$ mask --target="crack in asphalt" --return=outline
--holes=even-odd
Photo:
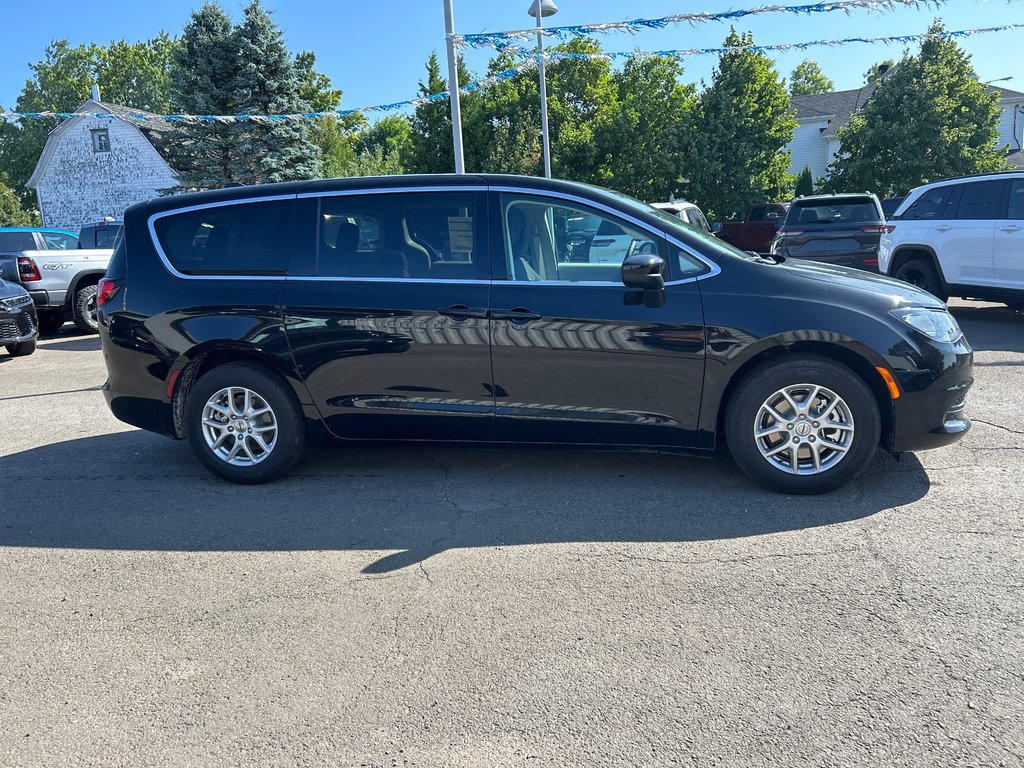
[[[1015,434],[1024,435],[1024,430],[1018,430],[999,424],[975,418],[971,418],[972,423],[978,423]]]

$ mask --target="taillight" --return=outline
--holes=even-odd
[[[41,275],[37,266],[32,258],[28,257],[17,257],[17,262],[20,281],[24,282],[41,281]]]
[[[783,228],[778,230],[777,235],[780,237],[793,236],[797,236],[802,235],[805,231],[794,229]]]
[[[868,226],[860,227],[860,231],[873,234],[889,234],[895,230],[895,225],[874,225]]]
[[[110,300],[116,292],[120,286],[119,282],[112,279],[103,278],[98,281],[96,300],[97,307],[102,306]]]

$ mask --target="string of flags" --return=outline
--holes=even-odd
[[[932,33],[867,38],[859,37],[764,45],[751,44],[738,46],[651,51],[580,53],[546,50],[543,55],[525,49],[518,53],[522,60],[514,66],[479,80],[460,86],[460,93],[473,93],[510,79],[537,67],[542,56],[545,62],[564,60],[615,60],[664,56],[680,59],[703,55],[717,55],[747,51],[763,53],[802,50],[814,47],[833,47],[854,44],[906,44],[934,39],[960,39],[976,35],[1024,29],[1024,22],[998,26]],[[450,92],[444,91],[397,102],[335,111],[264,115],[243,114],[233,115],[217,115],[157,114],[128,111],[118,114],[94,112],[0,112],[0,119],[11,121],[23,119],[64,119],[80,117],[97,118],[127,118],[141,123],[161,121],[186,124],[207,123],[230,124],[244,122],[271,124],[278,122],[342,117],[347,115],[387,112],[447,100]],[[838,5],[841,3],[824,3],[818,5]]]
[[[676,14],[654,19],[639,19],[584,25],[547,27],[539,31],[536,27],[502,32],[470,34],[452,34],[447,37],[458,47],[490,47],[498,50],[521,47],[523,43],[534,39],[538,32],[545,36],[566,39],[587,37],[614,32],[634,33],[649,29],[662,29],[670,26],[684,24],[694,25],[711,22],[732,21],[755,15],[770,14],[812,15],[838,12],[849,13],[859,10],[872,12],[892,10],[896,8],[929,8],[941,6],[949,0],[830,0],[811,4],[795,5],[769,4],[750,8],[717,12],[696,12]]]

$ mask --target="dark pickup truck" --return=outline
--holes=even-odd
[[[752,206],[741,220],[712,224],[712,232],[722,240],[742,250],[768,254],[780,224],[787,214],[788,204],[775,203]]]

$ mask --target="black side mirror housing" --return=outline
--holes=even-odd
[[[632,254],[625,259],[621,268],[621,278],[624,285],[631,288],[660,291],[664,289],[664,260],[656,254]]]
[[[710,225],[710,229],[711,233],[716,235],[723,230],[723,226],[721,222],[715,222]]]

